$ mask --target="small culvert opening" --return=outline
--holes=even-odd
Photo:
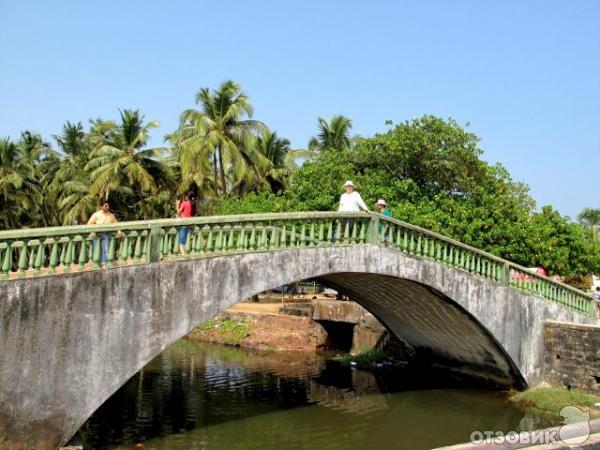
[[[318,324],[322,325],[327,334],[327,337],[322,348],[328,350],[332,350],[344,352],[348,352],[352,349],[354,329],[355,324],[346,322],[342,322],[325,320],[320,320]]]

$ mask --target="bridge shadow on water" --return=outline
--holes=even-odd
[[[327,359],[323,354],[251,351],[182,340],[171,346],[132,378],[97,410],[81,428],[71,443],[82,443],[85,449],[124,449],[141,442],[146,449],[316,448],[426,448],[468,440],[470,432],[482,429],[509,430],[546,425],[540,418],[524,418],[524,413],[508,404],[503,393],[486,390],[470,381],[427,367],[412,366],[381,369],[374,371],[358,370]]]

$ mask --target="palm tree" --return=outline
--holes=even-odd
[[[222,83],[216,90],[212,91],[208,88],[201,89],[196,96],[196,104],[201,105],[201,110],[188,109],[182,113],[179,128],[167,138],[180,148],[180,162],[184,189],[193,183],[200,187],[206,184],[206,177],[213,171],[214,185],[225,196],[228,190],[227,173],[232,177],[229,184],[233,184],[247,177],[253,163],[252,147],[249,143],[254,133],[261,130],[264,126],[261,122],[249,119],[252,115],[253,109],[246,95],[241,91],[241,87],[230,79]]]
[[[120,111],[121,123],[117,125],[113,122],[99,120],[93,121],[90,136],[93,147],[90,158],[85,167],[91,178],[89,193],[94,196],[104,198],[112,198],[117,207],[126,218],[149,218],[159,213],[147,207],[155,203],[150,199],[157,194],[160,186],[171,186],[172,178],[167,166],[163,161],[165,148],[144,148],[148,140],[150,129],[158,126],[158,122],[152,120],[144,125],[144,116],[137,109]]]
[[[91,180],[89,172],[85,169],[90,160],[92,149],[92,144],[90,135],[86,133],[80,121],[76,124],[67,122],[63,127],[62,134],[54,136],[60,151],[64,155],[57,170],[54,174],[49,190],[49,194],[54,200],[61,215],[61,224],[77,224],[84,223],[98,206],[98,198],[91,193]]]
[[[29,223],[39,197],[39,187],[35,180],[36,169],[33,161],[24,155],[23,147],[7,138],[0,140],[0,226],[5,229],[16,228]]]
[[[76,156],[81,154],[89,149],[89,140],[81,122],[78,122],[77,124],[67,121],[63,126],[62,134],[53,136],[58,144],[60,149],[65,155]]]
[[[318,118],[318,125],[319,131],[316,137],[312,137],[309,142],[308,149],[313,151],[332,150],[342,150],[350,148],[352,141],[350,137],[350,131],[352,127],[352,120],[341,115],[334,115],[329,123],[321,117]]]
[[[598,227],[600,224],[600,209],[586,208],[578,215],[579,222],[590,229],[590,233],[592,242],[597,242],[598,238]]]
[[[254,142],[257,157],[253,165],[255,190],[265,190],[273,192],[277,192],[282,190],[288,186],[288,178],[292,169],[288,155],[292,152],[289,139],[278,137],[276,132],[273,132],[265,127],[257,137]]]
[[[33,212],[37,215],[38,226],[45,226],[60,225],[60,217],[59,212],[55,206],[53,201],[54,199],[51,194],[53,176],[60,166],[61,162],[60,155],[53,149],[49,143],[43,141],[41,135],[33,133],[27,130],[21,133],[21,137],[18,144],[20,146],[23,159],[28,161],[28,164],[34,168],[34,181],[37,186]]]

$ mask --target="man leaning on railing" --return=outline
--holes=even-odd
[[[117,219],[110,211],[110,204],[106,201],[101,202],[101,209],[93,214],[86,225],[105,225],[117,223]],[[94,246],[100,244],[101,248],[101,255],[100,259],[101,267],[105,269],[108,259],[108,255],[110,239],[110,233],[100,233],[99,239],[94,231],[90,235],[94,240]],[[121,237],[123,232],[119,231],[117,233],[117,237]]]

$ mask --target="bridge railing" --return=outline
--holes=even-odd
[[[336,212],[300,212],[230,216],[195,217],[188,219],[167,219],[127,222],[101,226],[76,226],[0,231],[0,280],[98,269],[105,264],[107,268],[135,264],[141,264],[167,260],[208,257],[225,254],[268,251],[304,247],[373,244],[385,246],[418,257],[431,259],[452,267],[478,275],[548,299],[585,314],[594,315],[595,301],[591,296],[571,287],[530,271],[525,268],[444,236],[398,220],[377,214]],[[185,234],[184,249],[180,248],[179,234]]]
[[[524,267],[431,231],[392,218],[376,215],[374,220],[381,221],[377,238],[379,244],[386,245],[406,253],[435,260],[456,268],[508,285],[521,291],[534,294],[585,314],[595,316],[596,301],[592,296],[570,286],[534,272]]]
[[[329,245],[345,245],[366,243],[370,219],[365,213],[310,212],[306,213],[258,214],[235,216],[196,217],[188,219],[167,219],[127,222],[98,226],[72,226],[0,231],[0,275],[3,279],[98,269],[103,263],[102,240],[106,242],[106,267],[146,263],[172,259],[205,257],[221,254],[266,251],[280,249]],[[179,237],[182,232],[187,235],[181,252]]]

